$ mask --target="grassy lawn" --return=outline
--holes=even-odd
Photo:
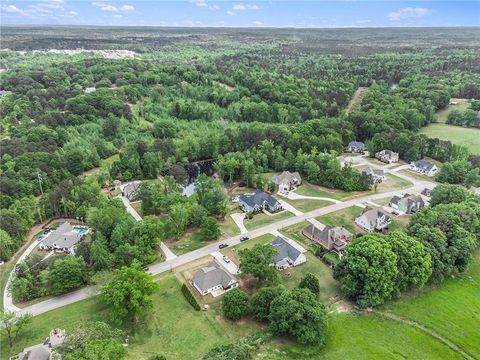
[[[129,336],[128,359],[145,359],[152,355],[157,353],[165,355],[169,359],[198,359],[200,354],[204,354],[211,348],[226,342],[232,342],[251,331],[253,323],[247,321],[241,324],[236,324],[225,321],[216,321],[217,314],[213,311],[203,312],[194,311],[180,292],[180,282],[172,272],[159,278],[160,290],[153,296],[154,306],[153,314],[147,319],[147,325]],[[33,318],[33,322],[28,329],[21,333],[12,351],[9,351],[4,338],[0,344],[2,359],[6,359],[9,355],[18,353],[25,347],[40,343],[47,337],[50,330],[55,327],[65,328],[67,332],[75,328],[77,324],[87,321],[108,321],[108,309],[100,303],[99,298],[93,298],[75,303],[49,312]]]
[[[460,111],[464,111],[469,108],[469,103],[468,99],[452,99],[452,101],[455,101],[459,103],[456,105],[449,105],[444,109],[437,111],[436,116],[437,114],[437,121],[440,123],[445,123],[451,111],[455,109]]]
[[[100,161],[100,166],[89,170],[84,172],[82,175],[88,176],[101,174],[100,173],[103,171],[108,171],[114,161],[119,160],[119,156],[120,155],[116,154],[108,158],[104,159]]]
[[[275,236],[271,234],[267,234],[245,241],[232,247],[222,249],[220,252],[225,255],[229,256],[238,266],[239,262],[238,252],[244,249],[251,248],[257,244],[267,244],[271,243],[275,240]]]
[[[396,231],[398,230],[405,231],[407,226],[410,221],[411,215],[404,215],[400,216],[392,216],[392,222],[390,226],[389,227],[389,231]]]
[[[317,220],[326,225],[336,226],[340,226],[345,228],[354,234],[361,232],[361,229],[354,224],[355,217],[361,213],[362,209],[356,206],[353,206],[348,208],[344,209],[321,216],[316,218]]]
[[[334,204],[333,203],[333,202],[322,200],[305,199],[293,200],[288,200],[282,197],[282,201],[283,200],[288,203],[294,207],[298,210],[304,212],[308,212],[318,208],[320,208]]]
[[[449,279],[444,283],[438,286],[430,286],[422,290],[404,297],[395,303],[390,303],[386,307],[389,311],[422,324],[444,336],[466,351],[475,358],[480,358],[479,326],[480,322],[480,250],[474,254],[474,259],[465,273],[457,277]]]
[[[258,352],[255,359],[279,360],[296,359],[334,360],[353,359],[365,360],[406,359],[428,359],[432,360],[443,359],[464,359],[461,355],[454,352],[447,346],[422,332],[405,324],[384,319],[377,315],[369,314],[345,313],[347,314],[330,314],[329,319],[329,330],[325,348],[319,349],[292,343],[287,341],[276,341],[269,343]]]
[[[245,219],[244,224],[247,230],[251,230],[268,225],[275,222],[286,219],[293,216],[292,212],[287,211],[283,211],[273,215],[268,215],[264,213],[260,213],[253,215],[253,219],[249,220]]]
[[[176,241],[170,240],[165,242],[171,251],[176,255],[181,255],[188,252],[198,249],[209,244],[209,242],[203,241],[199,235],[198,231],[194,232],[188,232],[183,235],[183,237]],[[213,240],[216,241],[218,240]]]
[[[302,184],[295,192],[300,195],[309,196],[322,197],[326,197],[339,200],[344,200],[357,197],[375,193],[374,191],[354,192],[346,192],[338,190],[333,190],[327,191],[327,189],[322,187],[307,183]],[[412,186],[412,183],[406,180],[391,174],[386,174],[386,180],[379,184],[377,188],[377,193],[386,192],[398,189],[408,188],[408,187]]]
[[[313,245],[311,241],[304,236],[302,234],[302,230],[306,227],[310,225],[311,225],[311,223],[307,221],[303,221],[303,222],[279,229],[279,232],[288,237],[296,241],[304,247],[304,248],[309,249],[313,249]]]
[[[449,140],[453,143],[467,147],[469,151],[475,154],[480,154],[480,144],[478,140],[480,135],[480,129],[472,128],[465,128],[458,126],[444,124],[438,123],[434,123],[422,128],[421,128],[420,132],[432,138],[438,138],[442,140]]]
[[[435,182],[435,178],[433,177],[429,177],[408,169],[404,169],[406,170],[400,170],[399,173],[421,181],[428,181]]]
[[[228,214],[222,221],[218,221],[219,226],[221,233],[221,238],[226,238],[241,234],[240,233],[240,231],[238,227],[231,217]]]
[[[142,202],[143,201],[133,201],[135,202],[131,202],[130,204],[141,217],[143,217]]]

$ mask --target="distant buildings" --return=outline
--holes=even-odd
[[[375,158],[385,163],[389,163],[387,164],[398,162],[399,160],[399,154],[390,150],[383,150],[379,152],[378,151],[375,155]]]
[[[204,296],[211,293],[215,293],[220,294],[231,289],[238,287],[238,282],[235,277],[234,277],[217,263],[212,261],[208,266],[201,269],[196,272],[192,280],[193,286],[198,290],[200,294]]]
[[[281,174],[273,176],[272,182],[273,181],[279,188],[279,192],[284,193],[289,191],[301,184],[302,180],[300,174],[296,172],[283,171]]]
[[[50,233],[40,242],[39,247],[42,250],[44,250],[74,254],[76,246],[81,240],[86,233],[88,232],[88,228],[84,227],[74,227],[68,222],[63,222],[58,228],[54,230]]]
[[[85,88],[84,92],[87,93],[91,93],[96,91],[96,87],[88,87],[86,88]]]
[[[195,183],[193,182],[186,186],[182,186],[182,195],[186,197],[190,197],[191,196],[195,193],[196,190]]]
[[[281,271],[287,268],[297,266],[306,262],[305,249],[292,240],[279,236],[278,235],[272,244],[272,246],[276,249],[278,253],[273,260],[274,265],[277,270]]]
[[[365,145],[363,142],[353,141],[349,143],[347,147],[347,151],[353,153],[363,153],[366,149]]]
[[[437,166],[427,161],[422,159],[411,163],[410,165],[410,169],[421,174],[425,175],[430,177],[435,176],[438,170]]]
[[[339,254],[345,250],[347,243],[351,242],[353,238],[353,234],[349,232],[349,231],[342,227],[333,227],[328,225],[323,228],[323,231],[313,224],[304,228],[302,232],[304,236],[322,246],[326,249],[330,251],[334,251]]]
[[[393,196],[390,202],[390,206],[395,209],[400,211],[406,214],[410,214],[415,213],[425,206],[425,203],[420,195],[415,195],[405,194],[403,197]]]
[[[261,190],[257,189],[255,193],[251,193],[243,194],[239,196],[239,205],[242,210],[247,213],[250,212],[256,213],[265,210],[274,213],[283,209],[282,206],[275,197],[272,196]]]
[[[377,208],[373,209],[366,207],[362,213],[355,218],[355,222],[359,227],[368,232],[381,231],[387,229],[391,222],[391,218],[384,213],[384,212]]]
[[[361,171],[364,173],[371,176],[373,180],[374,183],[380,183],[384,180],[385,180],[384,170],[371,167],[372,166],[368,166],[368,167]]]

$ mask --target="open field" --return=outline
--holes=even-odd
[[[286,219],[295,215],[288,211],[283,211],[273,215],[268,215],[262,212],[254,215],[253,219],[249,220],[245,219],[244,224],[247,230],[251,230],[282,220]]]
[[[281,199],[286,202],[288,203],[298,210],[304,212],[308,212],[318,208],[319,208],[334,204],[332,202],[323,200],[306,199],[292,200],[287,199],[282,197]]]
[[[113,162],[119,159],[119,156],[120,155],[116,154],[109,157],[100,161],[100,166],[89,170],[84,172],[82,175],[88,176],[101,174],[100,173],[103,171],[108,171]]]
[[[436,115],[437,117],[437,122],[441,123],[445,123],[447,120],[448,116],[452,110],[456,109],[457,110],[464,111],[469,107],[469,103],[468,99],[454,98],[450,100],[459,103],[456,105],[449,105],[444,109],[437,111]]]
[[[434,123],[420,129],[420,133],[424,134],[432,138],[438,138],[444,140],[448,140],[455,144],[464,146],[469,149],[469,151],[475,154],[480,154],[480,143],[479,139],[480,135],[480,129],[472,128],[465,128],[458,126],[444,124],[438,123]]]
[[[315,218],[322,223],[326,225],[336,226],[340,226],[345,228],[354,234],[358,233],[363,232],[359,227],[355,225],[354,221],[356,216],[362,212],[361,208],[357,206],[354,206]]]
[[[178,241],[170,240],[165,242],[168,247],[174,254],[178,256],[205,246],[210,243],[202,240],[197,230],[194,232],[186,232]]]
[[[295,359],[330,360],[356,359],[369,360],[402,359],[426,359],[431,360],[446,359],[459,360],[464,358],[459,354],[454,352],[448,347],[439,341],[420,331],[403,323],[391,321],[374,314],[366,314],[349,313],[345,314],[331,314],[329,320],[329,330],[325,348],[321,349],[304,346],[286,341],[276,341],[266,344],[257,354],[256,359],[279,360]]]
[[[480,251],[477,250],[467,271],[459,276],[449,279],[439,286],[430,286],[413,294],[406,295],[400,300],[385,306],[388,311],[422,324],[449,339],[475,358],[480,358],[480,344],[479,340],[480,326]]]
[[[221,238],[226,238],[240,234],[240,231],[238,227],[231,217],[228,214],[222,221],[218,221],[219,226],[221,233]]]
[[[405,170],[399,170],[399,173],[421,181],[428,181],[435,182],[435,178],[433,177],[429,177],[408,169],[403,169]]]

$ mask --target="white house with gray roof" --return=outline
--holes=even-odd
[[[211,293],[215,296],[224,292],[232,289],[238,287],[238,280],[234,277],[217,263],[213,262],[206,267],[204,267],[196,272],[192,280],[193,286],[198,290],[200,294],[204,296]]]
[[[360,215],[355,218],[355,223],[364,230],[368,232],[381,231],[387,229],[391,222],[391,218],[378,208],[374,208],[374,209],[366,207]]]
[[[425,206],[425,202],[420,195],[406,194],[402,197],[395,195],[390,201],[390,206],[395,209],[401,211],[406,214],[410,214],[415,213]]]
[[[129,201],[133,201],[136,197],[140,188],[141,181],[134,181],[124,185],[121,189],[122,195],[128,199]]]
[[[369,166],[363,170],[361,171],[364,173],[371,176],[373,180],[374,183],[381,183],[385,178],[384,170]]]
[[[410,163],[410,170],[412,170],[421,174],[431,177],[435,176],[438,170],[437,166],[423,159]]]
[[[273,260],[274,265],[277,270],[281,271],[287,268],[297,266],[306,262],[306,255],[305,257],[306,250],[298,244],[292,240],[279,236],[278,235],[272,244],[272,246],[276,249],[278,253]]]
[[[240,195],[239,200],[239,205],[242,210],[247,213],[250,212],[256,213],[261,211],[266,210],[272,213],[282,210],[282,206],[276,198],[272,196],[261,190],[257,189],[254,193],[248,193]]]
[[[56,229],[51,232],[40,242],[39,247],[40,250],[44,250],[74,254],[76,245],[80,242],[84,235],[88,232],[88,228],[84,227],[74,227],[68,222],[64,222]]]
[[[272,180],[279,188],[279,192],[281,193],[289,191],[301,184],[302,181],[299,172],[297,172],[283,171],[281,174],[273,176]]]
[[[363,153],[366,149],[365,144],[362,142],[357,141],[353,141],[349,143],[347,147],[347,151],[353,153]]]

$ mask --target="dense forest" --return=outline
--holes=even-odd
[[[204,180],[204,191],[188,201],[181,196],[179,188],[187,179],[186,166],[195,160],[214,159],[218,176],[228,184],[237,181],[266,189],[272,186],[260,174],[270,171],[298,170],[309,182],[348,191],[365,190],[373,186],[371,178],[348,166],[342,167],[337,159],[351,140],[365,141],[371,153],[386,148],[399,152],[402,159],[412,161],[426,156],[465,169],[463,176],[443,176],[444,182],[465,183],[478,186],[480,159],[458,145],[415,133],[423,126],[435,121],[435,112],[448,104],[451,97],[480,99],[479,29],[390,29],[384,32],[361,30],[254,30],[242,31],[205,29],[194,34],[188,29],[92,29],[89,38],[74,28],[22,28],[4,27],[2,31],[2,46],[11,50],[0,51],[0,101],[1,133],[0,201],[1,207],[0,258],[7,261],[22,243],[31,226],[53,216],[78,217],[98,229],[95,235],[81,246],[77,265],[81,274],[75,287],[87,280],[86,272],[130,265],[135,259],[146,265],[156,259],[154,249],[159,240],[178,238],[188,226],[201,226],[199,219],[220,218],[225,215],[225,199],[217,182]],[[120,205],[99,191],[116,179],[123,181],[152,179],[140,191],[144,214],[161,215],[135,225]],[[27,261],[17,276],[31,279],[14,297],[23,299],[70,290],[33,289],[32,284],[41,280],[41,269],[29,270]],[[50,49],[74,49],[80,47],[113,51],[121,49],[134,51],[136,56],[112,58],[92,52],[70,54],[49,52]],[[344,110],[358,87],[369,87],[360,104],[351,113]],[[458,125],[479,126],[469,113],[455,114],[448,120]],[[55,269],[63,264],[45,262],[43,266]],[[100,168],[94,177],[84,175],[88,170]],[[141,235],[156,233],[159,228],[163,238]],[[110,220],[98,220],[100,212]],[[479,106],[472,102],[472,112]]]

